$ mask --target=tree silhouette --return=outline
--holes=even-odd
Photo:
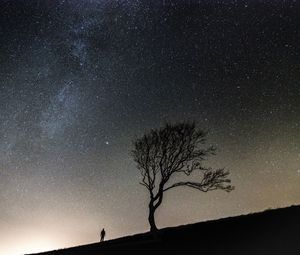
[[[201,163],[209,156],[215,154],[215,147],[200,148],[206,141],[206,133],[196,127],[195,123],[190,123],[167,124],[159,129],[153,129],[139,138],[135,139],[133,143],[134,147],[132,154],[142,177],[140,184],[146,187],[150,195],[148,220],[150,225],[150,232],[157,232],[155,220],[155,211],[161,204],[163,200],[164,192],[172,189],[176,187],[185,186],[190,187],[205,192],[221,189],[230,192],[235,188],[229,184],[232,180],[228,179],[229,172],[222,169],[218,169],[214,170],[209,167],[204,167]],[[175,181],[171,182],[171,177],[190,176],[194,171],[199,171],[201,178],[197,181]]]

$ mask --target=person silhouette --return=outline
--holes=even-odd
[[[100,234],[100,242],[104,241],[105,236],[106,232],[105,232],[104,228],[103,228]]]

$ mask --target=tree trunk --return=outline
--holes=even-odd
[[[152,232],[152,233],[157,231],[158,230],[156,226],[155,219],[155,215],[154,217],[155,211],[155,207],[154,209],[153,201],[150,201],[149,206],[149,214],[148,219],[150,226],[150,232]]]

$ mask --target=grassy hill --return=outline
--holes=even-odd
[[[156,239],[149,233],[139,234],[103,242],[54,251],[49,252],[39,253],[41,255],[89,255],[138,254],[144,255],[157,254],[179,254],[186,255],[190,254],[229,255],[300,255],[300,206],[290,206],[292,207],[266,211],[242,216],[227,218],[182,226],[162,229],[159,231],[159,235]]]

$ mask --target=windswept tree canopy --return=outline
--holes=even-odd
[[[206,140],[206,133],[196,127],[195,123],[179,123],[174,125],[168,124],[159,129],[154,129],[134,141],[134,148],[132,152],[135,161],[142,177],[140,184],[146,187],[150,194],[149,213],[149,222],[152,230],[156,229],[154,218],[154,213],[161,203],[163,198],[163,193],[168,190],[181,186],[190,187],[205,192],[220,189],[228,192],[233,190],[233,186],[230,185],[231,181],[228,177],[229,173],[224,168],[214,170],[209,167],[204,167],[202,163],[208,156],[215,154],[215,147],[204,147]],[[175,182],[171,183],[171,177],[176,175],[178,177],[182,174],[188,176],[198,170],[200,175],[198,180],[184,181]]]

